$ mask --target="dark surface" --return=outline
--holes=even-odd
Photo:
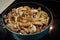
[[[44,38],[38,39],[41,40],[60,40],[60,2],[52,1],[34,1],[40,3],[46,6],[52,11],[54,22],[53,21],[54,26],[53,30],[43,37]],[[4,30],[0,24],[0,40],[16,40],[10,36],[5,29]],[[17,1],[16,1],[12,4],[17,3]],[[0,14],[0,16],[1,16],[1,15]],[[0,23],[1,23],[1,22],[0,21]]]

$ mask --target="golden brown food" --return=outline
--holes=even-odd
[[[48,15],[45,11],[41,10],[40,6],[38,9],[31,8],[28,6],[21,6],[17,8],[13,8],[12,11],[11,11],[6,15],[5,20],[6,25],[8,28],[9,29],[12,31],[17,32],[15,33],[26,34],[33,34],[39,32],[40,32],[46,28],[48,24],[49,20],[49,16]]]

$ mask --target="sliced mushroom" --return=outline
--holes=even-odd
[[[24,30],[27,32],[28,35],[29,32],[27,28],[23,27],[20,28]]]
[[[25,30],[23,30],[19,31],[23,34],[27,34]]]
[[[19,25],[22,27],[28,27],[30,24],[30,22],[23,22],[25,23],[19,22]]]
[[[36,29],[38,30],[35,31],[40,32],[40,29],[37,25]]]

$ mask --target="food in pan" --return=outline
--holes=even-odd
[[[42,7],[37,8],[33,8],[32,6],[32,8],[28,6],[21,6],[17,8],[14,8],[6,15],[5,20],[4,20],[6,25],[8,29],[14,32],[22,34],[32,34],[40,32],[46,28],[48,24],[49,20],[49,17],[47,13],[40,8]]]

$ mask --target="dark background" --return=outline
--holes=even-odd
[[[25,0],[15,0],[10,6],[13,4],[17,3],[18,2],[37,2],[42,4],[48,7],[51,11],[53,15],[53,19],[54,21],[53,20],[54,25],[54,29],[49,33],[42,38],[38,40],[60,40],[60,1],[58,0],[27,0],[29,1]],[[5,29],[4,30],[0,24],[0,40],[16,40],[14,38],[10,37]],[[0,14],[0,18],[1,20],[1,16]],[[4,11],[3,10],[3,12],[4,12]],[[0,21],[0,23],[1,23],[1,22]]]

